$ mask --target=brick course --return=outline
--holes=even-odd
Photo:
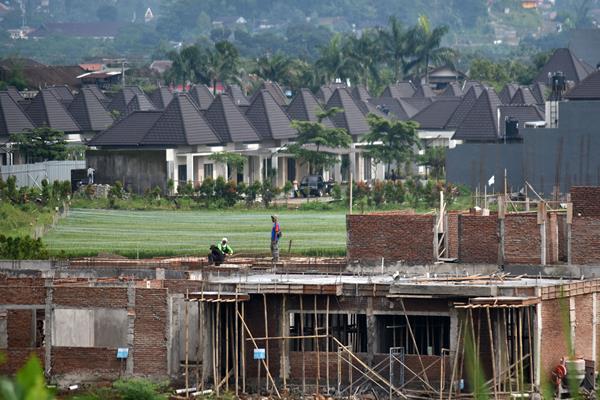
[[[571,187],[570,191],[571,201],[573,204],[573,212],[574,216],[591,217],[600,217],[600,186],[578,186],[574,187]]]
[[[27,348],[32,347],[33,343],[32,310],[8,310],[7,327],[7,343],[9,348]]]
[[[133,347],[134,367],[134,373],[137,374],[151,376],[162,376],[167,375],[167,340],[166,336],[168,320],[167,311],[167,289],[141,289],[137,288],[135,294],[134,349]]]
[[[92,372],[95,374],[102,374],[107,372],[111,372],[117,375],[120,371],[124,371],[124,365],[116,357],[116,353],[117,349],[108,348],[86,347],[52,347],[52,372],[55,374],[60,374],[84,372]]]
[[[504,250],[505,254],[505,262],[509,264],[541,264],[541,242],[540,225],[537,224],[537,214],[507,214],[505,220]]]
[[[127,288],[115,287],[54,287],[53,300],[55,305],[82,308],[127,308]]]
[[[459,242],[459,261],[466,263],[482,263],[495,264],[498,260],[498,249],[499,245],[498,228],[498,221],[496,215],[485,216],[469,215],[460,215],[458,220],[459,230],[458,228]]]
[[[435,216],[431,215],[393,214],[381,214],[347,215],[347,230],[348,240],[347,251],[350,260],[371,261],[377,261],[384,257],[386,261],[401,261],[410,264],[424,264],[433,262],[433,229]]]
[[[11,375],[15,373],[26,363],[30,356],[36,355],[43,367],[44,364],[44,348],[10,348],[6,349],[1,349],[1,351],[6,357],[5,363],[0,363],[0,374],[5,375]]]
[[[571,242],[571,249],[572,263],[577,265],[588,264],[600,264],[600,218],[590,217],[574,217],[572,225]]]

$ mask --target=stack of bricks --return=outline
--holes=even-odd
[[[596,264],[600,263],[600,187],[572,187],[570,192],[573,205],[573,216],[571,242],[571,251],[572,263],[577,265],[592,264]]]
[[[400,214],[383,213],[379,214],[347,215],[347,230],[348,240],[347,247],[349,259],[353,261],[380,262],[383,257],[386,262],[404,262],[408,264],[425,264],[434,262],[433,239],[433,231],[435,219],[435,215]]]

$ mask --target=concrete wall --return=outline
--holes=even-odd
[[[493,174],[496,178],[496,189],[501,188],[505,167],[507,170],[508,182],[514,192],[523,187],[525,179],[532,184],[539,193],[550,194],[558,182],[562,192],[567,192],[574,185],[600,185],[600,158],[596,156],[600,151],[600,136],[597,128],[600,124],[600,101],[571,101],[559,103],[559,128],[519,129],[524,142],[511,144],[495,143],[477,144],[465,143],[447,151],[446,169],[448,181],[467,185],[473,189],[479,185],[481,189]]]
[[[16,176],[16,185],[19,187],[23,186],[32,187],[41,187],[42,180],[46,179],[50,182],[57,181],[71,181],[71,170],[76,169],[86,169],[86,162],[83,160],[65,160],[63,161],[50,161],[30,164],[12,165],[4,165],[0,166],[0,176],[5,181],[10,176]]]
[[[168,179],[167,170],[166,150],[88,150],[86,153],[87,164],[96,170],[95,183],[102,184],[113,184],[118,180],[123,182],[125,188],[130,188],[134,193],[143,194],[146,189],[152,189],[157,186],[165,193]]]

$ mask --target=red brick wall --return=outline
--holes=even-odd
[[[5,375],[11,375],[17,372],[26,362],[32,354],[36,355],[43,367],[44,364],[44,348],[11,348],[7,349],[0,349],[0,352],[7,357],[4,363],[0,363],[0,374]]]
[[[593,344],[592,340],[593,334],[593,296],[591,294],[575,296],[576,321],[575,339],[574,348],[576,357],[580,357],[591,360],[593,356]]]
[[[505,262],[509,264],[541,264],[541,242],[540,227],[537,223],[537,214],[507,214],[505,220],[505,231],[504,242]]]
[[[466,263],[482,263],[495,264],[498,260],[498,249],[499,245],[498,232],[498,221],[496,215],[485,216],[469,215],[459,215],[459,261]]]
[[[91,307],[106,308],[127,308],[127,288],[113,287],[54,287],[53,300],[54,304],[64,306],[69,306],[81,308]]]
[[[8,348],[13,348],[17,347],[26,348],[32,347],[33,336],[32,325],[32,310],[8,310],[7,321],[7,340]]]
[[[448,236],[448,258],[458,258],[459,239],[459,235],[458,228],[459,230],[459,225],[458,221],[459,215],[455,213],[450,213],[452,214],[448,214],[448,232],[446,233]]]
[[[573,264],[595,264],[600,263],[600,218],[590,217],[574,217],[573,218],[571,238],[571,255]]]
[[[558,252],[559,260],[565,262],[567,261],[567,234],[566,215],[560,215],[557,220],[558,224]]]
[[[9,279],[5,280],[0,280],[0,304],[11,305],[40,305],[45,304],[46,289],[44,287],[42,281],[40,286],[31,286],[31,282],[27,282],[27,286],[23,285],[22,279]]]
[[[569,328],[564,326],[564,324],[561,313],[569,313],[569,299],[560,300],[559,299],[547,300],[542,302],[542,324],[541,347],[543,350],[541,356],[541,360],[542,374],[549,380],[552,369],[560,362],[562,357],[568,355],[567,341],[564,337]]]
[[[108,372],[112,372],[116,374],[124,370],[125,366],[116,357],[116,349],[89,347],[52,347],[52,374],[60,374],[84,372],[92,372],[95,374],[102,374]]]
[[[409,264],[433,263],[433,237],[434,215],[378,214],[366,214],[364,215],[347,215],[348,254],[349,260],[372,261],[377,261],[384,257],[386,261],[403,261]]]
[[[581,186],[577,187],[571,187],[570,191],[571,199],[573,206],[573,213],[575,217],[580,215],[584,217],[600,217],[600,186]]]
[[[167,290],[163,289],[141,289],[137,288],[135,294],[134,349],[133,347],[134,365],[134,374],[153,376],[162,376],[167,375],[167,340],[166,336],[168,320],[167,317]]]

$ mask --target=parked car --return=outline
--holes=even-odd
[[[330,193],[332,186],[332,182],[325,181],[321,175],[310,175],[302,178],[301,183],[300,181],[299,191],[303,198],[311,195],[321,197]]]

